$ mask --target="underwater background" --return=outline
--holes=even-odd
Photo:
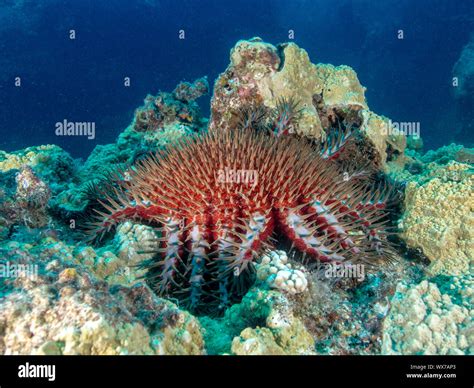
[[[159,0],[114,1],[0,0],[0,354],[78,355],[128,354],[181,355],[473,355],[474,349],[474,7],[473,1],[423,0],[336,0],[267,1]]]
[[[3,0],[0,5],[0,134],[0,148],[9,151],[27,146],[51,143],[59,145],[76,157],[86,157],[95,145],[111,142],[130,121],[134,110],[148,93],[171,89],[179,82],[207,75],[211,84],[227,64],[229,48],[239,39],[258,36],[269,42],[287,42],[289,30],[294,30],[294,42],[306,49],[313,62],[349,65],[355,69],[361,82],[367,89],[366,98],[373,110],[400,122],[419,122],[426,148],[435,148],[454,140],[469,146],[473,141],[472,128],[465,125],[472,117],[472,97],[459,96],[462,92],[452,87],[452,78],[456,76],[455,66],[470,38],[473,28],[473,2],[465,0],[452,1],[446,0],[393,0],[287,1],[281,0],[261,1],[173,0],[103,1],[86,0],[58,1]],[[95,121],[97,138],[86,142],[76,138],[57,138],[54,133],[54,124],[64,119],[75,121]],[[204,114],[208,116],[209,97],[200,101]],[[16,88],[13,79],[19,75],[22,79],[22,88]],[[131,77],[130,87],[123,88],[123,77]],[[68,39],[71,28],[77,31],[75,40]],[[398,30],[404,30],[404,39],[396,39]],[[179,39],[178,32],[185,29],[185,39]],[[466,82],[472,84],[472,70]]]

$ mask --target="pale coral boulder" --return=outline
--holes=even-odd
[[[473,277],[468,276],[454,278],[451,289],[459,291],[461,302],[456,302],[453,297],[455,293],[450,294],[441,290],[436,284],[425,280],[417,285],[410,285],[402,282],[398,284],[395,294],[392,299],[390,312],[384,322],[383,333],[382,354],[398,354],[411,355],[415,354],[432,355],[451,355],[474,354],[474,329],[472,297]]]
[[[432,274],[458,275],[469,271],[469,266],[474,259],[474,177],[469,165],[452,161],[443,167],[433,163],[429,165],[428,175],[408,184],[406,189],[405,206],[405,212],[399,223],[402,237],[410,247],[420,249],[431,262],[428,272]]]
[[[293,129],[297,135],[322,140],[326,138],[330,120],[336,111],[346,117],[358,116],[360,123],[361,140],[355,145],[359,153],[371,156],[375,167],[384,168],[387,160],[395,154],[386,150],[396,149],[395,155],[402,154],[406,144],[403,134],[391,138],[388,119],[376,115],[369,110],[365,96],[366,88],[361,85],[355,71],[347,65],[335,66],[328,64],[313,64],[306,51],[293,43],[286,43],[275,46],[264,42],[259,38],[239,41],[231,51],[229,67],[216,79],[211,106],[210,130],[234,127],[238,119],[236,115],[243,107],[262,104],[268,108],[275,108],[279,100],[292,98],[299,103],[298,107],[301,111],[297,126]]]

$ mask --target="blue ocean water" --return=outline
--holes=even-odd
[[[455,141],[472,147],[474,139],[472,124],[472,96],[456,98],[453,82],[453,69],[474,30],[474,2],[467,0],[353,0],[242,0],[236,1],[220,0],[72,0],[1,0],[0,9],[0,149],[10,151],[30,146],[51,143],[59,145],[76,157],[86,157],[97,144],[110,143],[131,122],[134,110],[141,105],[146,94],[172,90],[180,80],[193,80],[207,74],[210,84],[228,66],[230,50],[238,40],[258,36],[273,44],[289,41],[289,29],[294,31],[294,42],[308,51],[312,62],[345,64],[354,68],[362,84],[367,87],[366,96],[371,110],[397,121],[420,123],[421,135],[427,148],[434,148]],[[92,140],[70,137],[62,138],[55,135],[55,123],[65,119],[71,121],[91,121],[96,123],[96,137]],[[199,101],[205,115],[209,114],[209,95]],[[130,77],[130,87],[124,87],[124,77]],[[184,30],[185,38],[179,39],[179,30]],[[403,30],[403,39],[398,39],[399,30]],[[19,76],[22,86],[14,85]],[[75,34],[75,39],[70,39],[71,29]]]

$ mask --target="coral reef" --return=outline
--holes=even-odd
[[[144,105],[136,110],[133,126],[135,131],[158,131],[173,123],[180,123],[194,130],[198,130],[202,125],[202,119],[198,105],[194,100],[208,93],[209,89],[206,77],[197,80],[192,83],[184,82],[180,83],[172,93],[161,92],[156,96],[149,95],[145,98]]]
[[[314,354],[313,338],[306,330],[300,321],[296,320],[286,325],[276,333],[268,328],[257,328],[255,329],[247,328],[242,331],[239,336],[234,338],[232,342],[232,353],[238,355],[307,355]]]
[[[149,96],[131,123],[112,144],[97,146],[86,161],[74,160],[60,148],[50,144],[7,153],[0,150],[0,354],[192,354],[279,355],[324,354],[474,354],[473,173],[474,150],[454,144],[423,153],[423,139],[391,132],[389,119],[370,111],[356,74],[350,67],[311,63],[306,52],[293,43],[274,46],[257,39],[238,42],[231,53],[230,64],[214,85],[209,132],[195,100],[209,91],[206,78],[178,84],[173,92]],[[106,232],[100,246],[87,244],[75,228],[90,217],[94,209],[103,213],[95,230]],[[402,215],[384,207],[384,172],[403,194]],[[461,78],[458,101],[466,101],[469,88],[468,50],[454,69]],[[384,222],[398,221],[400,245],[396,253],[378,240],[386,235]],[[396,262],[372,266],[386,254]]]
[[[390,299],[398,282],[402,279],[407,280],[420,277],[421,269],[418,264],[411,266],[402,260],[397,266],[390,267],[375,271],[364,268],[363,276],[358,277],[338,276],[337,272],[329,271],[326,264],[319,272],[314,273],[309,278],[309,287],[308,292],[293,300],[292,312],[300,317],[304,325],[315,340],[315,351],[319,354],[344,355],[351,354],[380,354],[383,334],[382,325],[390,309]]]
[[[241,355],[275,354],[314,354],[314,340],[306,329],[301,320],[293,314],[291,301],[284,295],[277,291],[269,290],[255,287],[250,290],[239,304],[235,304],[226,311],[224,317],[218,320],[207,317],[201,317],[200,321],[204,329],[203,333],[207,351],[211,354],[224,354],[229,353]]]
[[[4,296],[0,305],[0,352],[7,354],[202,354],[204,350],[198,321],[188,313],[180,310],[170,302],[158,299],[146,285],[137,283],[132,287],[116,286],[112,289],[106,282],[99,280],[83,266],[72,264],[72,257],[67,258],[62,250],[58,250],[56,244],[42,244],[36,255],[31,255],[28,244],[12,243],[2,246],[3,256],[10,266],[21,264],[26,270],[20,276],[5,278],[3,287]]]
[[[16,186],[16,191],[12,198],[7,198],[5,192],[1,193],[4,198],[0,204],[0,226],[3,230],[2,234],[6,237],[10,233],[10,229],[15,225],[23,225],[29,228],[39,228],[48,224],[49,218],[46,208],[51,195],[50,187],[37,177],[31,168],[25,165],[15,176]]]
[[[262,257],[260,262],[257,266],[257,278],[260,280],[265,281],[270,288],[276,288],[294,295],[306,291],[308,284],[308,282],[303,268],[299,269],[292,268],[292,264],[288,263],[288,257],[284,251],[272,251]]]
[[[296,127],[292,131],[301,136],[324,140],[330,129],[336,111],[346,119],[360,114],[363,118],[358,145],[353,147],[353,152],[357,153],[359,159],[371,161],[375,168],[384,168],[386,160],[398,156],[391,152],[387,155],[387,149],[393,149],[402,154],[405,147],[405,137],[401,134],[390,133],[388,126],[388,120],[369,111],[364,96],[365,88],[361,86],[354,71],[349,66],[335,66],[323,64],[312,64],[305,50],[292,43],[275,46],[264,42],[259,38],[239,41],[231,51],[229,67],[216,79],[211,105],[211,114],[210,129],[235,128],[235,113],[247,106],[262,104],[273,109],[281,98],[293,98],[300,102],[301,116]]]
[[[29,227],[40,227],[45,225],[48,221],[48,217],[45,209],[47,205],[51,195],[49,187],[34,174],[33,170],[29,167],[23,167],[16,176],[17,188],[15,196],[15,207],[19,209],[19,213],[18,217]]]
[[[450,291],[454,289],[465,295],[463,303],[456,302],[455,298],[447,291],[442,290],[439,285],[431,281],[425,280],[416,285],[401,283],[397,286],[396,292],[392,299],[390,312],[384,323],[384,332],[382,350],[382,354],[430,354],[445,355],[474,354],[474,322],[473,318],[474,286],[473,267],[471,273],[463,277],[454,277],[450,284],[443,278],[444,285],[451,284]]]
[[[453,160],[460,163],[467,163],[474,164],[474,149],[465,147],[461,145],[453,144],[448,145],[435,150],[429,150],[423,155],[418,158],[424,163],[428,163],[445,164]]]
[[[77,262],[86,265],[94,275],[112,285],[122,285],[131,286],[141,281],[146,272],[140,265],[153,257],[153,254],[143,252],[143,246],[151,239],[155,236],[152,228],[144,225],[134,224],[130,222],[125,222],[118,228],[114,239],[111,244],[96,250],[89,246],[77,248],[74,252]]]
[[[268,294],[260,296],[260,298],[264,297],[267,301],[268,311],[265,320],[265,327],[246,328],[237,336],[232,341],[231,350],[233,354],[242,355],[276,355],[291,354],[295,355],[300,354],[314,354],[314,340],[304,326],[301,321],[292,314],[288,300],[280,294]]]
[[[196,100],[202,96],[209,93],[209,85],[206,77],[201,77],[192,83],[186,82],[182,82],[178,84],[172,93],[176,100],[177,100],[189,103],[190,102]]]
[[[382,342],[382,324],[390,309],[390,300],[398,282],[418,279],[422,271],[421,267],[404,264],[395,268],[369,273],[358,283],[349,278],[332,278],[317,276],[315,272],[309,275],[307,289],[300,293],[294,294],[278,288],[271,289],[273,284],[262,275],[261,282],[257,282],[244,297],[241,302],[230,307],[222,318],[200,317],[206,350],[210,354],[376,354],[380,354]]]
[[[68,181],[75,172],[76,167],[73,160],[69,154],[56,145],[44,145],[40,146],[29,147],[19,151],[8,153],[4,151],[0,151],[0,172],[6,173],[12,170],[19,170],[25,166],[32,168],[42,179],[47,180],[50,185],[54,188],[63,184]]]
[[[432,261],[429,270],[433,274],[460,274],[469,270],[469,263],[474,259],[474,212],[474,195],[472,189],[474,185],[474,179],[471,166],[452,161],[445,165],[439,165],[435,163],[428,165],[426,172],[407,184],[405,196],[405,212],[399,223],[402,237],[410,247],[419,248]]]

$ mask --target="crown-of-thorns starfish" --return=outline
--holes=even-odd
[[[241,298],[246,289],[254,261],[278,239],[285,237],[310,260],[341,262],[359,262],[373,264],[384,258],[393,258],[393,252],[386,238],[387,213],[385,209],[388,189],[382,185],[375,187],[360,180],[347,178],[334,162],[326,158],[329,151],[292,136],[275,136],[265,132],[243,128],[231,130],[214,131],[187,138],[175,146],[142,160],[127,171],[127,180],[120,180],[118,188],[111,189],[90,231],[95,235],[105,233],[118,224],[129,219],[156,225],[157,235],[155,246],[149,249],[157,254],[147,263],[149,280],[159,294],[177,298],[193,311],[220,311]]]

